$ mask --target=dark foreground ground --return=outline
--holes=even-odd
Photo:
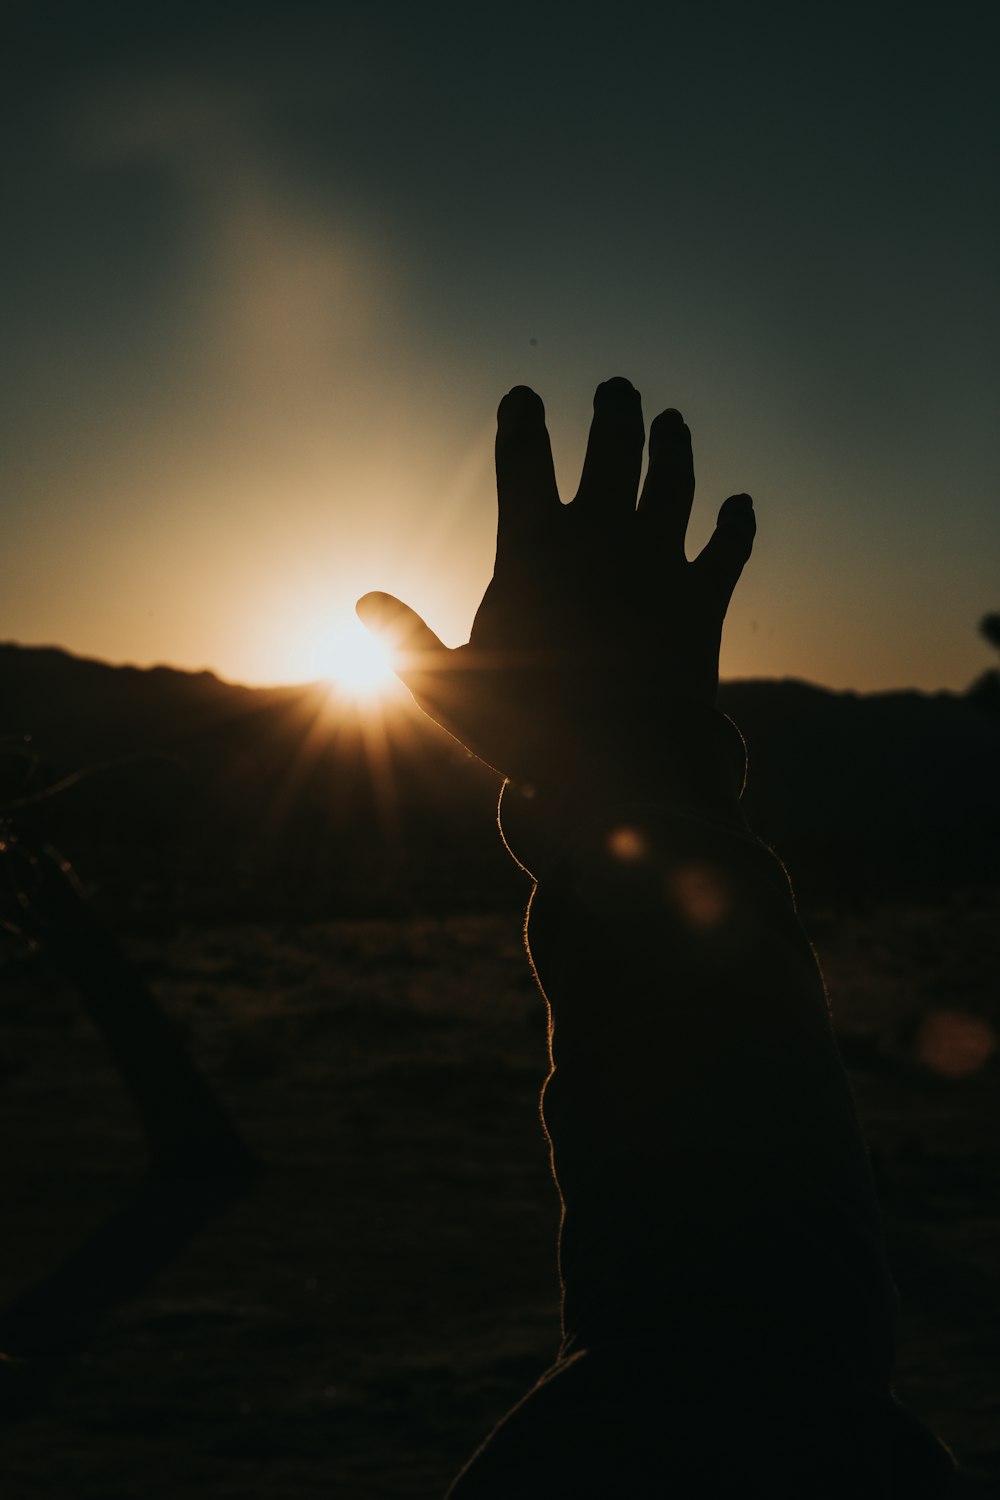
[[[535,1106],[545,1060],[543,1013],[521,952],[518,913],[498,917],[187,929],[168,939],[131,937],[126,943],[265,1165],[261,1178],[189,1240],[170,1265],[101,1321],[84,1349],[62,1360],[7,1362],[8,1388],[33,1390],[0,1434],[4,1496],[103,1500],[188,1496],[370,1500],[437,1496],[474,1444],[550,1359],[556,1346],[555,1203]],[[1000,1063],[982,1021],[1000,1031],[1000,904],[994,895],[934,909],[888,909],[867,918],[811,918],[883,1191],[892,1256],[903,1299],[898,1391],[951,1445],[982,1496],[1000,1490]],[[52,1270],[68,1250],[126,1200],[144,1166],[131,1108],[76,997],[42,964],[6,974],[0,1010],[4,1223],[0,1303]]]

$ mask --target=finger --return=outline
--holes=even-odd
[[[574,504],[602,520],[624,516],[634,512],[641,468],[645,435],[639,394],[627,379],[616,377],[598,386],[594,401],[594,414],[579,488]]]
[[[560,506],[549,437],[546,427],[543,403],[536,393],[526,386],[516,386],[502,399],[497,412],[496,465],[498,501],[498,551],[511,543],[515,545],[536,525],[541,517]]]
[[[356,612],[363,625],[389,647],[394,671],[407,686],[414,690],[414,681],[423,674],[443,669],[450,654],[448,649],[415,611],[393,596],[378,592],[365,594],[356,604]]]
[[[693,565],[709,580],[717,591],[724,612],[752,550],[756,529],[756,522],[751,498],[744,493],[727,498],[720,510],[715,531]]]
[[[649,464],[638,507],[646,525],[654,529],[657,537],[668,549],[683,556],[685,536],[694,495],[695,485],[691,436],[680,412],[669,408],[657,416],[651,425],[649,441]]]

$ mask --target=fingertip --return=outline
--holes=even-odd
[[[738,562],[739,569],[748,560],[752,552],[756,534],[756,520],[751,497],[745,493],[728,497],[720,509],[715,535],[719,556],[726,555]]]
[[[752,537],[756,530],[756,520],[752,498],[748,494],[740,493],[727,498],[720,508],[717,525],[748,533]]]
[[[544,426],[545,414],[544,403],[533,389],[524,385],[519,385],[512,388],[500,401],[497,412],[497,425],[527,425],[541,422]]]
[[[658,448],[676,448],[683,443],[690,448],[691,435],[681,412],[674,408],[668,408],[658,414],[651,424],[649,437],[650,455]]]
[[[621,376],[615,376],[598,385],[594,398],[594,411],[619,406],[625,408],[641,400],[639,393],[628,378]]]
[[[356,615],[364,626],[369,629],[378,629],[386,620],[391,607],[395,602],[392,597],[382,592],[372,591],[358,599],[355,606]]]

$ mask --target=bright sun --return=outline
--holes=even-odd
[[[321,661],[322,672],[340,693],[356,699],[372,699],[384,693],[396,680],[393,672],[391,651],[385,644],[370,634],[356,619],[345,623],[329,640],[322,652]]]

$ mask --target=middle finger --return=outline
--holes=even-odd
[[[580,484],[574,504],[600,520],[610,520],[631,514],[635,509],[645,436],[640,395],[624,377],[615,377],[598,386],[594,401],[594,412]]]

